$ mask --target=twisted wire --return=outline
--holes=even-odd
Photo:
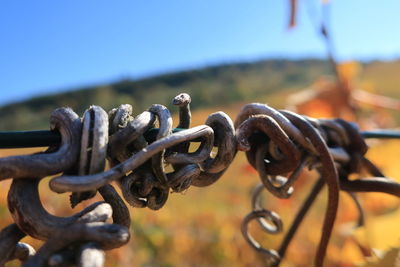
[[[172,120],[169,110],[161,105],[153,105],[146,111],[134,118],[131,105],[123,105],[107,113],[98,106],[91,106],[80,119],[71,109],[63,108],[55,110],[51,116],[51,128],[60,132],[62,138],[60,147],[50,147],[46,152],[31,155],[0,158],[0,180],[12,178],[13,182],[8,195],[8,206],[15,223],[0,232],[0,244],[1,266],[9,260],[17,258],[23,261],[25,266],[53,266],[74,264],[96,266],[102,266],[104,262],[104,250],[123,246],[129,239],[130,214],[124,202],[109,182],[115,179],[121,188],[125,200],[134,207],[148,207],[155,210],[160,208],[165,204],[170,190],[179,192],[194,184],[201,186],[215,182],[228,167],[236,152],[236,147],[233,123],[228,116],[220,112],[211,115],[206,125],[190,128],[190,96],[181,93],[173,100],[180,110],[180,121],[178,126],[187,130],[172,134]],[[42,205],[38,190],[39,181],[46,176],[55,175],[62,174],[50,181],[50,188],[57,193],[70,192],[71,208],[91,198],[99,191],[105,201],[95,203],[70,217],[61,217],[48,213]],[[17,242],[26,235],[45,240],[44,244],[36,253],[26,244]],[[147,142],[143,132],[155,127],[156,123],[160,126],[155,140]],[[194,152],[189,152],[190,141],[200,141],[199,148]],[[218,146],[219,152],[213,159],[210,155],[213,146]],[[166,173],[164,164],[171,164],[175,170],[170,173]],[[110,161],[111,170],[104,171],[106,157]],[[105,222],[112,217],[113,224]],[[214,132],[218,134],[214,143]]]
[[[328,188],[328,201],[319,244],[315,258],[315,266],[322,266],[338,209],[339,195],[339,189],[350,192],[360,214],[359,219],[359,224],[363,224],[363,212],[354,192],[381,192],[400,197],[400,188],[398,183],[384,176],[374,164],[364,157],[368,148],[355,125],[340,119],[322,119],[318,120],[299,115],[292,112],[282,110],[278,111],[264,104],[253,103],[243,107],[238,116],[235,123],[239,150],[245,151],[249,162],[259,174],[263,187],[257,186],[253,193],[252,203],[253,211],[242,221],[242,231],[248,243],[258,251],[265,255],[270,265],[277,266],[284,256],[287,249],[299,226],[322,188],[326,184]],[[263,188],[267,189],[271,194],[279,198],[289,198],[294,191],[294,185],[304,167],[317,170],[320,176],[293,221],[278,251],[271,249],[262,248],[249,234],[247,230],[247,223],[256,218],[265,232],[275,234],[277,229],[272,227],[263,219],[269,211],[259,205],[260,194]],[[360,173],[362,169],[366,170],[370,175],[378,177],[349,180],[351,174]],[[281,221],[276,213],[275,221]]]
[[[8,195],[8,206],[14,222],[0,232],[0,266],[12,259],[18,258],[27,266],[58,266],[62,265],[103,266],[105,250],[120,247],[130,240],[129,230],[131,217],[123,199],[133,207],[157,210],[165,206],[170,192],[181,192],[192,186],[204,187],[215,183],[224,173],[232,162],[238,150],[245,151],[249,163],[258,171],[262,184],[257,187],[252,198],[253,211],[244,218],[241,229],[245,239],[256,251],[264,255],[270,265],[279,265],[300,224],[324,185],[328,186],[328,201],[315,261],[315,266],[322,266],[338,208],[339,190],[343,190],[351,193],[360,213],[360,225],[362,221],[362,210],[355,196],[355,192],[383,192],[400,197],[400,185],[383,175],[375,165],[364,157],[367,150],[366,144],[353,124],[340,120],[313,119],[286,111],[278,111],[266,105],[254,103],[243,107],[234,124],[228,115],[222,112],[211,113],[203,125],[191,127],[190,95],[183,93],[173,98],[173,103],[179,110],[178,132],[173,130],[173,123],[170,111],[164,105],[154,104],[146,111],[134,116],[132,106],[124,104],[106,113],[101,107],[91,106],[81,118],[69,108],[56,109],[51,115],[50,126],[61,134],[61,145],[49,147],[46,152],[29,155],[0,158],[0,180],[13,179]],[[270,234],[283,232],[283,223],[277,213],[264,208],[259,199],[264,188],[277,198],[291,198],[296,182],[305,168],[314,169],[320,173],[320,178],[299,211],[278,250],[263,248],[249,232],[248,224],[256,219],[264,231]],[[54,193],[70,192],[70,202],[72,209],[83,201],[91,199],[99,192],[105,201],[95,203],[69,217],[62,217],[51,214],[44,208],[40,200],[38,186],[43,177],[56,175],[48,185]],[[45,244],[36,252],[27,244],[18,242],[26,235],[43,240]],[[372,177],[349,181],[349,175],[362,171],[367,171]],[[158,126],[157,134],[152,139],[144,134]],[[190,142],[199,143],[195,152],[189,152]],[[111,184],[114,180],[120,188],[123,200]],[[111,168],[105,170],[106,160]],[[214,147],[218,152],[212,157]],[[173,170],[167,173],[167,165]]]

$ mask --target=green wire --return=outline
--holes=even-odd
[[[61,137],[59,132],[55,131],[43,130],[37,131],[24,131],[4,132],[0,132],[0,149],[13,148],[41,147],[55,146],[59,145],[61,141]],[[400,131],[388,130],[375,130],[371,131],[364,131],[360,133],[364,138],[393,139],[400,139]],[[144,135],[148,142],[152,142],[156,140],[156,137],[159,130],[158,128],[153,128],[148,130]],[[172,130],[175,133],[185,129],[180,128],[176,128]]]
[[[37,131],[22,131],[4,132],[0,132],[0,149],[13,148],[41,147],[55,146],[59,145],[61,141],[61,137],[59,132],[55,131],[43,130]],[[145,138],[149,143],[155,141],[159,130],[158,128],[152,128],[144,134]],[[174,128],[172,132],[178,132],[185,129],[178,128]]]

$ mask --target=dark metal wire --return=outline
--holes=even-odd
[[[0,132],[0,148],[16,148],[37,147],[46,147],[60,144],[61,140],[60,133],[56,131],[42,130],[37,131],[26,131],[4,132]]]
[[[44,130],[38,130],[36,131],[20,131],[0,132],[0,149],[15,148],[42,147],[55,146],[61,143],[61,138],[60,133],[56,131]],[[373,130],[369,131],[362,131],[361,134],[364,138],[369,139],[373,138],[382,139],[400,139],[400,131],[392,130]],[[158,128],[153,128],[145,133],[145,137],[148,142],[153,142],[156,137],[158,132]],[[184,129],[180,128],[175,128],[172,132],[178,132]]]
[[[373,130],[369,131],[362,131],[361,134],[365,139],[370,138],[387,139],[399,139],[400,137],[400,131],[392,130]]]
[[[55,131],[45,130],[37,130],[35,131],[20,131],[0,132],[0,149],[15,148],[41,147],[55,146],[59,145],[61,141],[61,137],[59,132]],[[159,128],[152,128],[145,133],[145,139],[149,142],[153,142],[156,138]],[[178,132],[184,129],[180,128],[175,128],[172,132]]]

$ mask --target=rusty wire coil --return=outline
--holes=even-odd
[[[152,105],[148,110],[134,117],[131,105],[123,105],[106,113],[101,107],[91,106],[80,119],[71,109],[65,108],[55,110],[51,117],[51,128],[60,132],[62,137],[61,146],[51,147],[45,152],[31,155],[0,158],[0,179],[12,178],[13,182],[8,195],[8,206],[15,223],[0,231],[0,265],[4,265],[7,261],[17,258],[24,262],[24,266],[64,266],[68,265],[91,266],[102,266],[104,262],[104,250],[120,247],[129,241],[130,213],[124,202],[109,182],[116,180],[122,191],[124,199],[133,207],[146,207],[156,210],[161,208],[167,200],[170,191],[181,192],[191,185],[202,186],[214,183],[224,173],[236,154],[236,141],[233,123],[229,117],[222,112],[212,113],[204,125],[190,128],[190,95],[180,94],[172,101],[179,109],[180,115],[178,127],[186,130],[172,134],[172,119],[169,110],[161,105]],[[71,192],[70,199],[72,208],[82,201],[92,198],[99,191],[105,202],[97,202],[70,217],[59,217],[48,213],[43,207],[39,197],[38,184],[42,177],[62,173],[50,181],[50,188],[56,193]],[[45,241],[44,245],[36,252],[27,244],[17,242],[26,235]],[[159,128],[155,140],[148,141],[144,136],[145,131],[155,127],[157,122]],[[190,141],[201,142],[196,152],[189,152]],[[165,163],[173,166],[174,172],[165,173]],[[211,157],[211,151],[215,145],[219,150],[215,157]],[[110,164],[110,170],[104,171],[106,157]],[[105,222],[112,217],[113,224]]]
[[[359,224],[362,224],[362,211],[354,192],[381,192],[400,197],[400,185],[383,175],[378,168],[364,157],[368,148],[355,125],[340,119],[329,120],[325,119],[316,120],[287,111],[282,110],[278,111],[264,104],[253,103],[243,107],[235,122],[239,150],[245,151],[248,161],[258,172],[263,186],[256,187],[253,193],[252,205],[253,211],[247,215],[242,224],[242,232],[247,242],[259,252],[265,256],[269,265],[278,265],[283,257],[289,244],[297,229],[325,183],[328,188],[328,201],[319,244],[315,259],[315,266],[322,266],[338,208],[339,196],[339,189],[350,193],[360,212]],[[294,190],[294,185],[301,171],[305,168],[317,170],[320,176],[295,218],[278,250],[263,248],[249,233],[247,227],[252,220],[257,219],[265,232],[274,234],[281,231],[281,222],[279,217],[276,213],[263,208],[260,204],[259,198],[263,188],[267,189],[271,194],[279,198],[289,198]],[[378,177],[349,180],[350,174],[359,173],[364,168],[370,175]],[[269,224],[266,219],[270,220],[274,225]]]
[[[279,264],[297,228],[325,183],[328,188],[328,202],[320,242],[315,259],[315,266],[322,266],[338,207],[339,190],[349,191],[359,208],[355,192],[383,192],[400,197],[400,185],[385,176],[370,162],[364,157],[368,147],[353,124],[340,120],[315,120],[286,111],[278,111],[264,104],[249,104],[242,109],[234,123],[224,112],[212,113],[203,125],[191,128],[190,96],[184,93],[173,98],[173,104],[179,108],[179,132],[173,132],[173,123],[170,112],[165,106],[154,104],[146,111],[135,116],[130,105],[122,105],[107,113],[99,106],[90,106],[81,119],[69,108],[56,109],[52,114],[50,121],[51,129],[59,131],[63,139],[59,146],[51,147],[45,152],[31,155],[0,158],[0,181],[12,177],[13,181],[8,195],[8,206],[15,223],[0,231],[0,266],[13,259],[19,259],[27,266],[63,266],[67,265],[88,266],[104,266],[104,250],[120,247],[129,241],[130,213],[125,203],[110,183],[116,181],[126,202],[133,207],[157,210],[165,206],[170,192],[182,192],[192,185],[200,187],[211,185],[219,179],[232,162],[238,150],[245,151],[249,162],[259,173],[262,184],[255,190],[252,201],[253,211],[243,220],[242,229],[245,240],[273,265]],[[276,212],[265,209],[258,198],[265,189],[278,198],[289,198],[294,191],[295,183],[304,168],[317,169],[321,177],[317,182],[294,220],[279,250],[263,248],[248,231],[248,223],[256,219],[267,233],[275,234],[283,231],[283,223]],[[105,202],[96,202],[71,217],[60,217],[47,213],[39,198],[38,185],[42,177],[58,175],[49,182],[50,189],[57,193],[70,192],[71,207],[100,193]],[[19,242],[26,234],[45,241],[44,245],[36,252],[27,244]],[[362,168],[375,177],[349,181],[349,174],[359,173]],[[148,139],[144,134],[157,126],[159,130],[154,138]],[[190,142],[201,142],[195,152],[189,152]],[[215,146],[218,152],[214,157],[210,154]],[[170,165],[173,171],[167,173],[165,165]],[[111,169],[104,170],[107,159]],[[362,224],[362,211],[360,207],[360,220]],[[112,218],[112,223],[105,222]]]

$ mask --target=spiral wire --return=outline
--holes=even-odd
[[[244,106],[234,122],[224,112],[217,112],[210,115],[202,126],[191,127],[190,95],[183,93],[173,98],[173,103],[179,110],[178,130],[174,129],[170,111],[164,105],[154,104],[146,111],[134,116],[132,106],[124,104],[107,113],[99,106],[90,106],[81,118],[69,108],[56,109],[50,116],[50,127],[61,134],[61,144],[49,147],[45,152],[34,154],[0,158],[0,180],[13,179],[8,195],[8,207],[15,222],[0,231],[0,266],[10,260],[19,258],[25,266],[104,266],[105,251],[125,245],[130,239],[130,214],[124,200],[132,207],[158,210],[166,204],[170,192],[182,192],[192,186],[203,187],[211,185],[221,177],[232,162],[238,150],[245,151],[248,161],[257,171],[262,183],[255,188],[252,200],[252,211],[244,218],[241,229],[245,239],[256,251],[265,257],[269,265],[279,265],[293,237],[315,199],[326,183],[328,190],[328,200],[315,261],[315,266],[322,266],[337,213],[340,190],[348,192],[359,208],[360,214],[359,224],[362,224],[362,210],[355,193],[360,192],[382,192],[400,197],[400,185],[383,175],[375,165],[364,157],[368,148],[355,125],[340,119],[313,119],[287,111],[276,110],[266,105],[255,103]],[[260,197],[264,190],[279,198],[291,198],[296,182],[305,168],[316,170],[320,176],[295,218],[278,250],[264,248],[249,232],[248,224],[256,219],[267,234],[276,234],[283,231],[283,222],[277,213],[263,207]],[[70,192],[70,203],[72,208],[81,202],[92,198],[99,192],[104,201],[95,203],[69,217],[61,217],[50,214],[42,205],[38,190],[39,183],[45,176],[55,176],[49,183],[50,189],[56,193]],[[27,244],[19,242],[26,235],[43,240],[44,244],[36,251]],[[349,175],[366,171],[373,177],[350,180]],[[197,151],[189,152],[190,142],[199,142]],[[120,187],[123,199],[110,183],[114,181]],[[157,128],[157,132],[151,139],[146,133]],[[212,157],[212,151],[216,146],[218,153]],[[168,164],[174,171],[166,172]],[[107,160],[110,168],[105,170]]]

